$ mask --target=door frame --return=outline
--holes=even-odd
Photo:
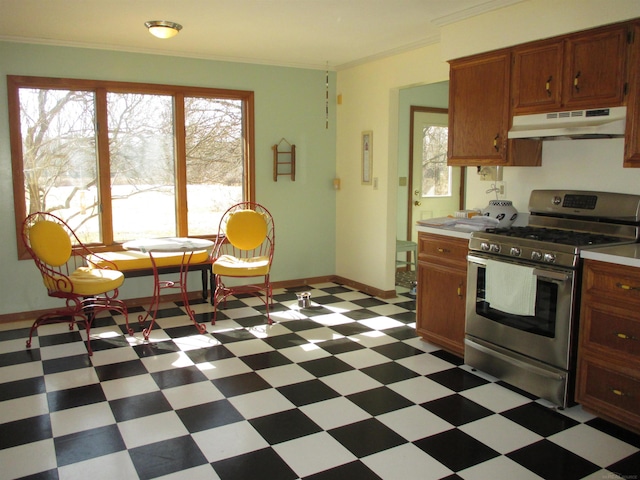
[[[448,108],[443,108],[429,107],[410,105],[409,145],[408,185],[407,208],[407,238],[411,239],[413,223],[413,203],[414,179],[413,177],[414,163],[413,133],[415,124],[415,114],[419,112],[428,112],[433,113],[448,114]],[[460,175],[459,204],[460,209],[464,208],[465,194],[465,186],[466,168],[460,167],[461,170]]]

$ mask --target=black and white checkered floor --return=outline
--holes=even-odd
[[[306,287],[311,292],[312,308],[299,310],[295,289],[275,291],[274,325],[267,326],[257,299],[232,300],[214,327],[210,325],[211,306],[203,301],[192,305],[199,321],[208,323],[207,334],[199,335],[179,304],[165,304],[149,342],[143,342],[139,327],[134,337],[123,335],[123,318],[106,316],[98,319],[91,331],[94,354],[91,360],[82,341],[85,331],[69,332],[65,324],[42,326],[31,350],[25,350],[26,324],[4,325],[0,334],[0,478],[54,479],[270,479],[470,479],[640,479],[640,437],[587,414],[578,406],[561,411],[463,365],[460,360],[415,337],[415,301],[407,292],[386,302],[344,286],[331,283]]]

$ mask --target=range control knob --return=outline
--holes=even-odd
[[[521,249],[518,247],[511,247],[510,251],[510,255],[519,257],[520,255],[521,257]]]
[[[480,245],[481,250],[485,251],[489,251],[490,247],[488,243],[486,242],[482,242]]]
[[[552,253],[545,253],[544,257],[544,261],[548,263],[555,263],[556,259],[556,255]]]
[[[490,244],[490,251],[494,253],[500,253],[501,249],[501,246],[498,244]]]
[[[541,252],[533,250],[531,254],[531,260],[537,261],[541,260],[542,256]]]

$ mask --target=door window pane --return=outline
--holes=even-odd
[[[108,93],[107,98],[112,206],[114,242],[123,242],[138,238],[176,236],[176,186],[173,121],[173,98],[168,95],[157,95],[126,93]]]
[[[53,213],[69,223],[83,242],[92,243],[101,242],[98,211],[96,145],[94,93],[85,91],[27,88],[21,88],[19,92],[20,118],[25,196],[27,214],[42,211]]]
[[[186,97],[185,102],[185,127],[188,221],[188,230],[191,235],[203,235],[217,230],[219,221],[226,208],[243,200],[244,142],[242,101],[238,100],[226,99]]]
[[[447,167],[448,127],[428,126],[423,129],[423,147],[422,162],[423,166],[422,193],[423,197],[451,196],[451,167]]]

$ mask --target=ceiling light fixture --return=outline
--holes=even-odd
[[[178,32],[182,29],[182,25],[173,22],[167,21],[149,21],[145,22],[145,25],[148,29],[151,34],[158,38],[165,39],[171,38],[178,34]]]

